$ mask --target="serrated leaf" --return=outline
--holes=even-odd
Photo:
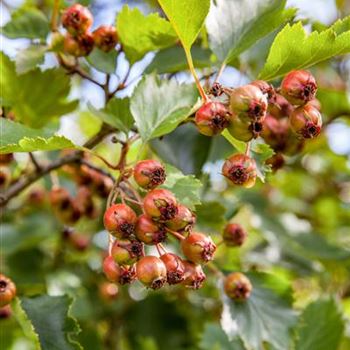
[[[27,48],[18,52],[15,59],[16,67],[16,72],[18,75],[26,73],[36,68],[40,64],[44,63],[45,54],[47,50],[47,47],[43,45],[32,45]]]
[[[209,229],[219,231],[222,229],[226,221],[225,216],[226,209],[221,203],[214,201],[209,201],[203,203],[196,208],[196,212],[198,225],[201,229],[205,231]]]
[[[295,349],[300,350],[315,350],[313,349],[321,350],[338,349],[339,344],[344,330],[344,320],[342,319],[342,315],[334,299],[329,299],[327,300],[318,300],[308,305],[301,315],[296,330],[296,337],[297,339]]]
[[[270,49],[268,57],[259,77],[260,79],[269,80],[282,76],[294,69],[305,69],[315,64],[328,59],[334,56],[345,54],[350,52],[350,17],[347,17],[342,20],[339,20],[326,30],[319,32],[314,30],[309,36],[306,32],[301,22],[292,25],[288,24],[278,33]]]
[[[279,27],[294,15],[296,11],[292,8],[285,10],[286,0],[233,0],[229,1],[223,0],[216,0],[210,11],[206,23],[211,48],[221,62],[228,62],[250,47],[256,42]]]
[[[275,153],[273,149],[267,144],[259,143],[254,142],[251,147],[251,154],[252,158],[256,161],[257,169],[257,175],[261,180],[263,183],[265,180],[266,173],[271,172],[271,167],[265,164],[266,160],[272,157]]]
[[[169,20],[173,26],[185,49],[190,51],[190,48],[197,37],[203,25],[205,19],[209,11],[210,5],[210,0],[158,0],[158,1]]]
[[[116,70],[117,64],[117,60],[118,54],[116,50],[113,50],[107,53],[97,48],[94,48],[94,49],[89,55],[86,59],[93,67],[101,72],[109,74],[114,74]]]
[[[235,138],[231,135],[227,129],[226,129],[222,132],[222,136],[224,136],[236,150],[242,153],[244,153],[246,148],[246,143],[242,141],[240,141]]]
[[[129,132],[134,123],[134,120],[130,110],[130,98],[124,98],[123,99],[117,98],[112,98],[104,109],[98,110],[90,104],[88,106],[92,113],[97,116],[106,123],[120,130],[125,133]]]
[[[43,295],[33,298],[22,298],[21,301],[22,307],[33,325],[35,331],[38,335],[41,347],[42,350],[71,350],[75,349],[82,350],[82,348],[78,342],[73,338],[80,332],[80,328],[76,320],[68,313],[72,304],[72,299],[67,296],[53,296]]]
[[[187,206],[192,209],[197,205],[201,203],[200,198],[200,191],[202,187],[202,183],[192,175],[186,175],[182,174],[179,170],[169,165],[166,165],[166,175],[167,173],[166,182],[161,186],[167,189],[174,193],[179,202]]]
[[[285,295],[279,295],[276,291],[269,288],[271,281],[266,282],[266,275],[262,274],[249,274],[248,276],[251,281],[253,288],[252,293],[248,299],[244,302],[236,302],[231,299],[221,290],[223,305],[223,311],[221,320],[221,324],[224,330],[230,339],[234,338],[238,336],[242,339],[245,345],[248,349],[261,350],[265,349],[264,343],[270,343],[275,350],[284,350],[289,348],[291,338],[290,336],[291,330],[296,321],[296,317],[295,313],[292,309],[291,303]]]
[[[198,99],[198,95],[194,85],[179,84],[173,80],[161,80],[153,74],[152,75],[144,76],[135,89],[131,99],[131,111],[134,117],[137,126],[141,136],[145,142],[168,133],[175,129],[179,123],[186,119],[191,114]]]
[[[70,91],[70,77],[61,69],[50,69],[43,71],[36,69],[24,74],[17,76],[15,72],[15,64],[5,55],[0,52],[0,57],[2,65],[2,78],[0,82],[0,86],[2,93],[2,103],[7,106],[11,106],[17,120],[29,126],[37,128],[44,126],[47,122],[56,117],[63,115],[72,111],[77,107],[78,101],[67,101],[67,97]]]
[[[138,8],[131,9],[127,6],[124,6],[117,17],[117,23],[116,25],[119,37],[126,55],[131,64],[143,58],[146,53],[173,45],[176,40],[176,35],[170,23],[161,17],[156,13],[151,14],[146,16],[142,14]]]
[[[41,150],[48,151],[69,148],[75,148],[76,146],[69,140],[63,136],[56,135],[49,131],[44,129],[40,130],[32,129],[21,124],[2,118],[0,118],[0,128],[1,132],[0,145],[0,154],[16,152],[29,152]]]
[[[35,8],[23,8],[13,12],[11,20],[6,25],[2,27],[2,34],[9,38],[14,39],[19,38],[38,39],[46,39],[49,32],[49,23],[46,17],[42,12]]]
[[[161,50],[157,53],[152,61],[145,71],[146,74],[156,72],[159,74],[170,73],[175,73],[181,71],[187,70],[188,66],[185,54],[183,48],[178,46],[173,47]],[[194,46],[191,50],[192,55],[195,67],[198,68],[204,68],[209,67],[213,64],[210,59],[211,53],[210,49],[204,49],[198,46]]]

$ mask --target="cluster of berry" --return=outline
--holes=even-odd
[[[181,283],[190,288],[199,289],[206,277],[200,265],[212,260],[216,247],[210,237],[198,232],[192,232],[196,217],[194,213],[184,205],[178,203],[174,195],[170,191],[156,187],[163,184],[166,178],[165,170],[162,164],[155,160],[145,160],[137,163],[133,171],[134,181],[147,192],[144,197],[133,201],[138,207],[134,209],[122,202],[110,206],[106,211],[104,217],[104,224],[114,241],[111,245],[109,255],[103,260],[103,270],[109,280],[123,285],[137,279],[147,287],[154,289],[160,289],[166,282],[170,285]],[[167,252],[162,243],[166,240],[168,235],[172,235],[181,242],[181,250],[187,261],[175,254]],[[159,256],[145,255],[145,245],[151,245],[156,246]],[[140,211],[138,216],[135,211]]]
[[[2,274],[0,274],[0,318],[8,318],[11,314],[10,302],[15,298],[16,294],[16,287],[12,280]]]
[[[95,46],[104,52],[108,52],[114,49],[118,42],[118,36],[115,27],[106,25],[101,26],[91,33],[89,31],[93,22],[93,17],[90,11],[85,7],[79,4],[75,4],[64,11],[61,21],[63,26],[67,31],[64,40],[64,51],[69,54],[78,57],[89,55]]]
[[[199,131],[203,134],[209,136],[217,135],[227,128],[231,135],[241,141],[247,142],[261,136],[275,151],[281,162],[281,153],[289,155],[295,154],[301,150],[305,139],[309,139],[318,136],[321,130],[322,122],[319,103],[315,98],[317,87],[315,79],[309,72],[300,70],[290,72],[283,80],[280,87],[276,89],[265,81],[259,80],[235,89],[225,88],[215,82],[210,92],[212,100],[206,103],[196,112],[195,121]],[[223,174],[235,184],[250,187],[254,185],[256,176],[255,163],[248,155],[236,154],[228,159],[223,168]]]

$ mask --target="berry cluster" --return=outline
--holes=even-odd
[[[319,135],[322,125],[322,120],[320,112],[320,104],[315,98],[317,87],[315,79],[309,72],[300,70],[290,72],[283,80],[280,87],[276,89],[265,81],[260,80],[254,81],[250,84],[233,89],[225,88],[215,82],[210,91],[211,100],[207,102],[196,112],[195,121],[199,131],[204,135],[211,136],[219,134],[226,128],[232,136],[241,141],[247,142],[260,136],[273,148],[277,155],[269,161],[273,168],[283,165],[283,154],[292,155],[302,150],[305,139],[313,138]],[[256,177],[256,165],[254,160],[247,155],[241,154],[235,154],[225,161],[222,172],[233,184],[248,187],[254,186]]]
[[[175,195],[166,189],[156,188],[164,183],[166,176],[165,170],[162,164],[154,160],[145,160],[137,163],[133,171],[134,179],[138,186],[147,191],[143,199],[138,197],[138,192],[134,191],[138,200],[126,199],[120,203],[113,204],[108,207],[104,215],[104,225],[113,239],[111,243],[109,255],[103,260],[103,270],[107,278],[111,281],[122,285],[133,281],[137,279],[148,288],[159,289],[167,283],[171,285],[181,283],[189,288],[199,289],[206,278],[201,265],[212,260],[216,247],[211,238],[201,233],[192,231],[196,218],[195,214],[185,206],[177,202]],[[162,243],[166,241],[169,234],[180,240],[182,253],[188,260],[184,260],[175,254],[167,252]],[[145,246],[155,246],[160,257],[145,254]],[[124,203],[128,201],[138,205],[135,209]]]
[[[79,4],[75,4],[64,11],[61,20],[63,26],[67,31],[64,40],[64,51],[67,53],[76,57],[87,56],[89,55],[95,46],[104,52],[108,52],[114,49],[118,42],[118,36],[115,27],[107,25],[101,26],[91,33],[89,31],[91,28],[93,21],[93,17],[90,11],[85,7]]]

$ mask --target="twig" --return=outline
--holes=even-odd
[[[226,64],[224,63],[223,62],[215,78],[214,83],[218,82],[218,81],[220,78],[222,74],[226,67]]]
[[[180,240],[184,240],[186,238],[183,236],[179,233],[175,231],[168,229],[170,228],[165,228],[167,232],[168,231],[171,234],[176,238]]]
[[[36,171],[40,171],[41,170],[41,166],[40,166],[32,152],[29,152],[29,156],[36,170]]]
[[[247,142],[246,146],[245,155],[248,156],[249,156],[251,144],[251,142]]]

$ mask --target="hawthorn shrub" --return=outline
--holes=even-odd
[[[331,145],[349,142],[339,128],[349,131],[350,102],[348,96],[350,37],[350,19],[345,2],[336,1],[341,18],[329,26],[304,18],[284,0],[166,0],[135,2],[105,9],[98,1],[27,1],[18,7],[4,2],[9,19],[1,29],[5,38],[1,54],[1,86],[0,203],[1,207],[0,342],[7,349],[148,349],[349,350],[350,186],[349,147],[340,150]],[[18,42],[20,48],[14,55],[13,46]],[[113,24],[110,14],[117,13]]]

